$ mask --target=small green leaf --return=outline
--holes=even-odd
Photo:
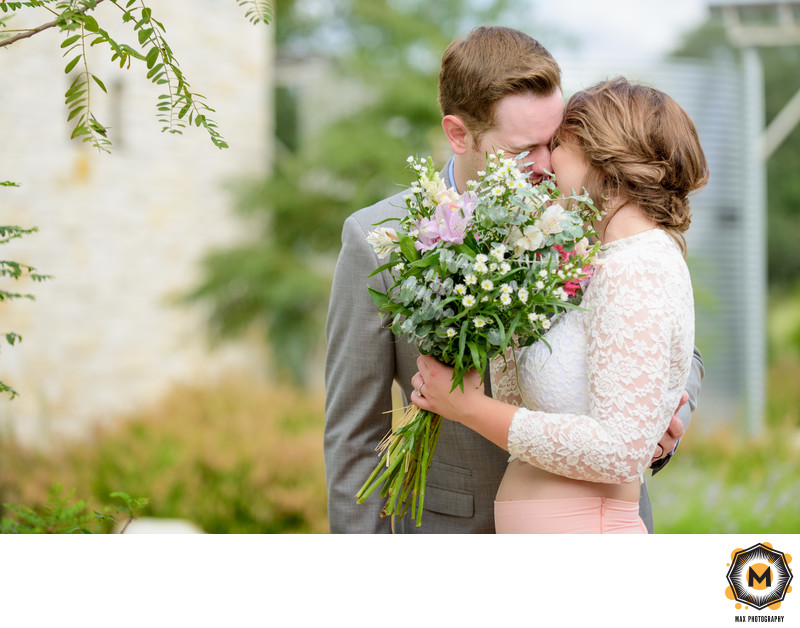
[[[69,62],[65,68],[65,74],[69,74],[74,68],[80,60],[82,56],[78,55]]]
[[[68,122],[80,114],[84,111],[84,107],[82,105],[71,110],[68,116],[67,120]]]
[[[95,18],[89,15],[84,15],[83,21],[85,29],[91,32],[99,32],[99,26]]]
[[[159,63],[154,66],[148,71],[147,78],[151,80],[155,80],[162,76],[163,74],[162,70],[164,66],[163,63]]]
[[[107,93],[107,90],[104,84],[96,75],[92,74],[91,76],[92,78],[102,90],[105,93]]]
[[[140,44],[142,44],[149,39],[153,32],[152,28],[148,29],[143,29],[138,32],[138,39]]]
[[[80,35],[76,34],[64,40],[61,45],[61,48],[66,48],[73,44],[74,43],[79,39],[80,39]]]
[[[146,59],[146,64],[149,69],[152,69],[155,65],[159,57],[159,50],[157,47],[153,47],[148,53]]]
[[[368,288],[369,295],[376,306],[380,309],[387,305],[390,301],[389,297],[385,294],[371,288]]]
[[[399,243],[401,251],[406,258],[411,261],[415,261],[420,259],[420,255],[414,245],[414,239],[408,236],[402,235],[399,238]]]

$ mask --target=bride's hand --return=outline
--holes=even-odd
[[[453,369],[441,363],[429,356],[420,356],[417,360],[418,371],[411,380],[414,390],[411,395],[411,401],[421,409],[430,411],[450,420],[461,422],[465,410],[469,408],[476,395],[482,397],[484,393],[484,387],[481,378],[481,374],[474,370],[467,373],[464,378],[463,392],[459,387],[451,392],[453,381]]]

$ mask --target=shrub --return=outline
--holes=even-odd
[[[130,495],[145,496],[150,500],[141,510],[141,516],[188,519],[209,533],[318,533],[327,531],[326,501],[321,439],[323,410],[321,401],[290,390],[284,392],[265,390],[241,383],[227,383],[214,388],[177,388],[153,409],[131,415],[79,442],[73,442],[45,452],[26,449],[7,441],[0,452],[4,463],[0,501],[37,506],[45,505],[50,487],[56,483],[75,490],[75,497],[90,503],[103,502],[111,492],[122,489]]]

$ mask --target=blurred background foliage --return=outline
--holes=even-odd
[[[231,194],[243,221],[252,226],[250,240],[206,257],[203,280],[186,294],[186,301],[211,306],[209,330],[217,339],[234,338],[258,328],[287,376],[282,389],[266,390],[240,381],[213,388],[177,390],[160,405],[125,418],[86,441],[65,444],[48,453],[24,449],[12,441],[0,439],[0,501],[43,505],[54,482],[76,491],[76,497],[99,506],[115,490],[150,498],[143,515],[188,518],[207,532],[326,532],[327,528],[322,442],[323,399],[308,383],[309,364],[324,346],[324,325],[332,267],[339,249],[341,224],[349,213],[379,200],[409,181],[402,168],[408,154],[441,154],[440,115],[436,101],[436,81],[441,53],[452,38],[476,24],[498,22],[523,4],[517,0],[488,3],[475,0],[334,0],[318,3],[289,0],[276,2],[275,33],[279,56],[320,55],[330,61],[333,80],[355,80],[364,86],[363,106],[341,115],[308,141],[301,132],[291,91],[276,89],[278,153],[270,176],[238,184]],[[800,388],[800,248],[794,243],[800,220],[800,128],[796,128],[768,161],[769,368],[766,431],[758,437],[747,437],[731,427],[714,433],[692,430],[674,463],[649,483],[659,533],[747,532],[796,533],[800,528],[796,481],[800,473]],[[798,88],[799,46],[763,50],[768,122]],[[675,55],[693,57],[737,54],[726,42],[720,24],[708,22],[689,34]],[[516,24],[534,34],[536,28]]]
[[[42,508],[48,502],[50,487],[57,482],[92,509],[103,512],[111,493],[120,490],[149,499],[137,516],[189,520],[207,533],[327,533],[326,495],[320,430],[321,400],[298,394],[297,390],[269,391],[241,382],[228,382],[212,388],[177,388],[161,404],[121,418],[111,427],[97,430],[93,437],[60,444],[44,451],[25,448],[10,440],[0,439],[0,454],[3,472],[0,476],[0,497],[4,503]],[[8,508],[2,515],[10,519]]]
[[[408,154],[431,154],[441,133],[436,88],[440,56],[450,41],[470,24],[490,23],[518,1],[506,0],[490,3],[469,0],[442,0],[434,3],[405,0],[341,0],[315,5],[315,12],[300,0],[276,3],[275,27],[278,59],[299,55],[307,57],[321,56],[331,64],[331,89],[340,81],[355,79],[364,91],[364,105],[341,116],[305,142],[296,126],[296,104],[289,91],[278,89],[276,101],[278,149],[273,172],[264,179],[241,183],[235,196],[236,208],[252,228],[252,240],[206,258],[203,281],[188,294],[189,301],[201,301],[211,306],[210,330],[216,338],[235,337],[256,326],[266,339],[285,375],[301,385],[307,384],[308,362],[323,342],[323,329],[333,265],[340,245],[341,226],[346,216],[383,198],[411,181],[403,169]],[[325,109],[325,101],[313,105]]]

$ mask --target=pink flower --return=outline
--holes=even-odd
[[[573,297],[577,295],[578,291],[584,288],[593,274],[593,269],[592,265],[582,266],[582,276],[569,280],[564,284],[563,289],[569,296]],[[555,245],[552,247],[559,252],[562,265],[572,257],[577,254],[575,250],[569,251],[565,251],[562,245]]]
[[[563,289],[568,295],[572,297],[576,296],[578,291],[581,287],[580,281],[574,279],[568,281],[564,284]]]
[[[456,244],[462,244],[477,204],[477,196],[473,193],[469,192],[460,196],[455,202],[451,201],[442,203],[437,206],[431,218],[422,218],[418,221],[417,226],[419,233],[415,246],[418,250],[423,252],[431,250],[440,242],[448,242]]]

